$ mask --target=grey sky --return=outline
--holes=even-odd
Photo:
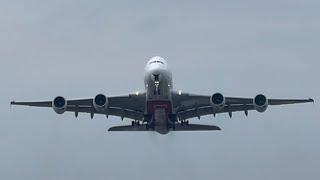
[[[259,93],[265,93],[268,97],[283,98],[305,98],[312,97],[319,101],[320,89],[319,81],[320,1],[314,0],[222,1],[116,1],[94,0],[90,1],[60,0],[53,1],[35,0],[0,0],[0,7],[0,101],[0,179],[129,179],[292,179],[319,179],[320,156],[319,131],[319,104],[294,105],[281,107],[270,107],[266,113],[251,112],[247,119],[243,113],[235,113],[232,119],[220,114],[215,120],[212,116],[201,118],[202,123],[219,125],[224,131],[204,133],[172,133],[166,136],[150,133],[105,133],[107,128],[124,123],[118,118],[113,117],[106,120],[104,116],[96,116],[94,120],[84,114],[77,120],[69,113],[59,116],[50,109],[15,107],[11,110],[8,103],[12,100],[35,100],[52,99],[59,94],[68,98],[91,97],[102,92],[108,95],[119,95],[143,89],[143,70],[147,59],[157,54],[167,59],[173,71],[175,88],[194,93],[209,94],[219,91],[228,96],[243,96],[252,97]]]

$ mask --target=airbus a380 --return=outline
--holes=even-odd
[[[169,68],[166,60],[157,56],[149,60],[145,68],[145,75],[144,79],[145,93],[135,93],[123,96],[108,97],[103,94],[98,94],[93,98],[89,98],[73,100],[67,100],[61,96],[56,97],[53,101],[23,102],[18,102],[12,101],[11,105],[20,105],[40,107],[51,107],[57,114],[62,114],[67,111],[74,112],[76,117],[81,113],[89,113],[92,119],[95,114],[104,114],[108,119],[108,115],[121,117],[121,119],[127,118],[133,120],[131,125],[114,127],[110,128],[109,131],[155,131],[161,134],[166,134],[171,131],[198,131],[221,130],[218,126],[190,124],[188,119],[195,118],[199,118],[206,115],[215,115],[221,113],[227,113],[231,118],[233,112],[242,111],[248,116],[248,110],[254,110],[264,113],[269,105],[280,105],[302,103],[314,102],[314,99],[269,99],[261,93],[253,98],[248,98],[226,97],[220,93],[216,93],[211,96],[191,94],[173,90],[172,73]]]

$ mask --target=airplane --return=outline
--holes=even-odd
[[[80,113],[89,113],[92,120],[95,114],[104,114],[107,118],[110,116],[116,116],[122,119],[127,118],[132,120],[131,125],[112,127],[107,131],[154,131],[163,134],[167,134],[171,131],[208,131],[221,130],[221,127],[210,125],[190,124],[188,120],[192,118],[199,118],[206,115],[211,115],[216,116],[216,114],[227,113],[231,118],[234,112],[243,111],[248,117],[248,111],[255,110],[262,113],[266,111],[269,105],[280,105],[315,102],[312,98],[306,99],[268,99],[265,95],[261,94],[251,98],[226,97],[222,94],[218,92],[211,95],[204,95],[192,94],[180,91],[173,91],[172,73],[166,60],[159,56],[155,56],[148,61],[145,67],[145,73],[144,80],[145,92],[142,93],[138,92],[122,96],[118,96],[108,97],[103,94],[99,94],[92,98],[88,98],[71,100],[67,100],[61,96],[54,98],[53,101],[21,102],[12,101],[10,105],[18,105],[53,108],[56,113],[61,114],[67,111],[74,112],[76,119]]]

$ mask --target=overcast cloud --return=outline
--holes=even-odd
[[[170,64],[174,77],[174,88],[192,93],[211,94],[218,91],[228,96],[238,96],[253,97],[260,92],[275,98],[306,98],[313,97],[317,101],[320,94],[319,82],[320,0],[277,0],[261,1],[253,0],[231,1],[155,1],[57,0],[53,1],[39,0],[0,0],[0,147],[0,179],[43,179],[56,180],[75,179],[79,180],[92,179],[226,179],[298,180],[302,179],[315,180],[320,179],[319,103],[276,107],[270,107],[266,113],[250,112],[247,119],[243,113],[235,113],[231,120],[227,115],[209,116],[191,122],[217,125],[224,129],[220,132],[201,132],[171,133],[165,136],[154,133],[106,133],[107,129],[115,125],[130,124],[129,120],[121,122],[120,118],[113,117],[106,120],[104,116],[97,115],[92,121],[88,114],[81,114],[77,121],[70,112],[61,116],[54,113],[52,109],[16,107],[10,109],[9,102],[13,100],[50,100],[59,95],[71,98],[92,97],[101,92],[107,95],[116,95],[143,90],[144,66],[148,59],[156,55],[164,57]]]

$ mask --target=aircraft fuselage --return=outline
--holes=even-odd
[[[150,128],[154,128],[158,132],[163,134],[168,133],[169,127],[170,125],[174,126],[174,123],[169,121],[169,116],[174,113],[172,105],[172,73],[168,67],[167,62],[162,58],[156,56],[149,60],[145,68],[145,77],[144,81],[146,92],[146,110],[145,114],[149,114],[151,116],[149,120]]]

